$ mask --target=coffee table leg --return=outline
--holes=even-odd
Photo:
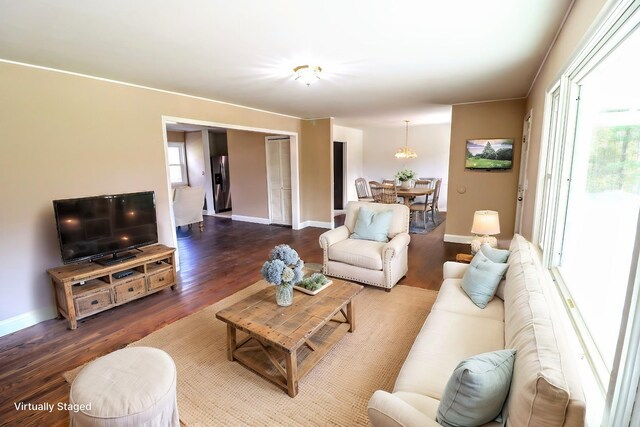
[[[347,305],[347,314],[348,320],[350,325],[349,332],[354,332],[356,327],[355,321],[355,317],[354,306],[353,301],[350,301]]]
[[[287,378],[287,383],[288,393],[290,397],[295,397],[298,392],[298,385],[297,362],[297,351],[295,350],[291,353],[285,353],[286,366]]]
[[[236,328],[228,323],[227,326],[227,355],[229,361],[234,361],[234,357],[233,355],[236,349]]]

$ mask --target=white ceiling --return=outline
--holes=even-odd
[[[189,94],[304,118],[335,116],[337,123],[349,126],[396,125],[406,118],[414,124],[448,121],[451,104],[525,96],[572,0],[397,0],[393,2],[374,0],[269,0],[106,0],[0,0],[0,58]],[[293,67],[307,63],[323,66],[322,80],[308,87],[293,80]]]

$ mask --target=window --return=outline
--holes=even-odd
[[[182,142],[170,142],[168,145],[168,157],[170,181],[173,186],[188,185],[188,181],[186,165],[185,144]]]
[[[636,363],[627,350],[640,345],[640,335],[627,333],[638,321],[633,313],[640,313],[638,278],[638,247],[640,204],[640,87],[637,76],[640,47],[640,1],[621,1],[611,16],[609,29],[601,28],[598,38],[577,58],[557,84],[548,93],[546,103],[546,125],[539,174],[539,202],[536,208],[534,240],[542,252],[544,265],[549,268],[563,297],[574,326],[610,411],[605,417],[605,425],[626,425],[637,392],[638,376],[629,374]]]

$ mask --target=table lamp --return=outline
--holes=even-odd
[[[471,242],[471,250],[472,254],[477,253],[483,243],[487,243],[492,247],[497,247],[497,238],[492,236],[500,233],[499,216],[497,211],[485,210],[475,211],[471,232],[476,235]]]

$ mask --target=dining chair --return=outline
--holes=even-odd
[[[374,181],[370,181],[369,184],[373,198],[376,203],[380,203],[393,204],[397,203],[397,194],[396,187],[391,185],[384,184]]]
[[[387,185],[391,185],[395,187],[396,185],[396,180],[394,179],[392,180],[388,179],[384,179],[382,183],[382,184]]]
[[[432,220],[435,225],[435,214],[439,212],[438,205],[439,193],[442,179],[436,178],[434,180],[434,191],[432,195],[431,201],[429,201],[429,195],[422,201],[417,202],[410,205],[410,209],[411,213],[415,212],[418,213],[422,213],[423,219],[423,223],[426,229],[426,218],[427,212],[432,212]],[[415,182],[417,187],[419,182],[421,186],[429,187],[431,183],[425,180],[419,180]]]
[[[411,216],[417,218],[418,213],[422,213],[423,218],[423,222],[426,228],[426,212],[428,205],[428,194],[423,196],[416,196],[411,200],[415,200],[410,206],[410,210]],[[414,184],[414,188],[420,189],[423,188],[431,188],[431,180],[417,179]]]
[[[355,181],[356,190],[359,201],[364,202],[373,202],[374,200],[370,193],[368,184],[364,178],[357,178]]]
[[[430,188],[434,188],[435,184],[435,181],[439,178],[433,177],[422,177],[418,179],[424,181],[429,181],[430,185]]]

